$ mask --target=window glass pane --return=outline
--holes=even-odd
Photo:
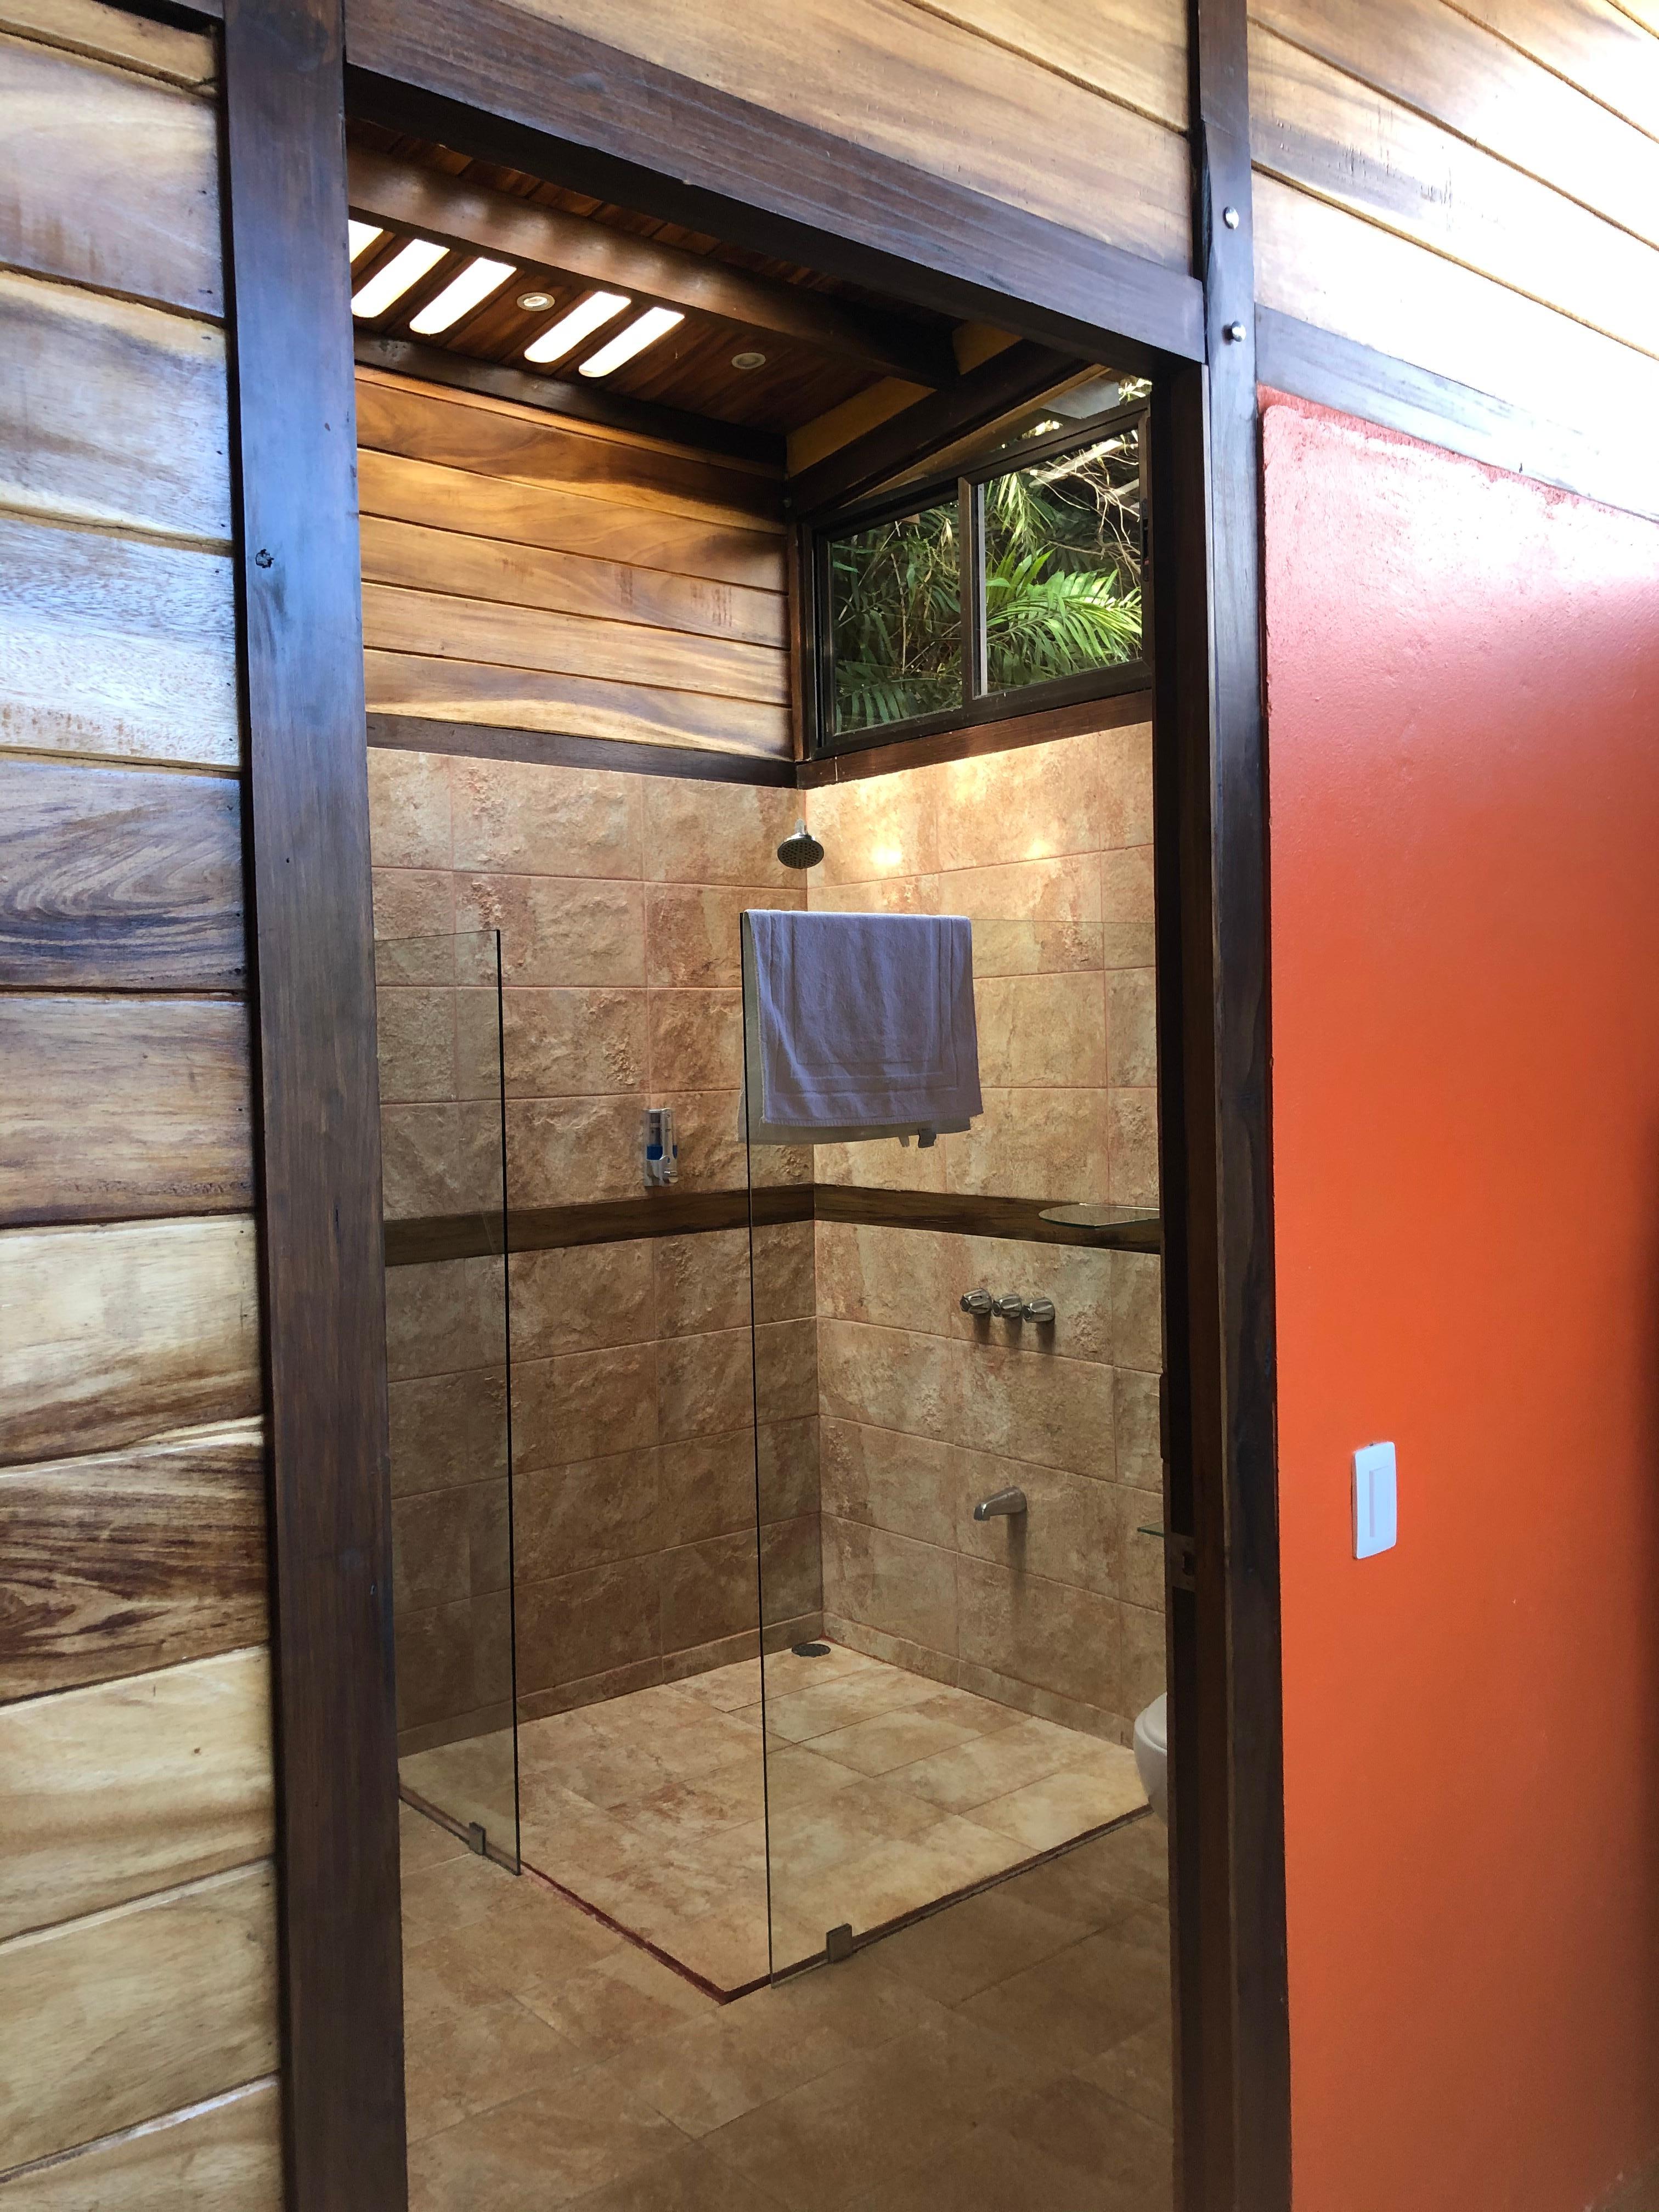
[[[986,644],[988,689],[995,693],[1137,659],[1142,649],[1141,585],[1142,524],[1139,475],[1139,422],[1103,439],[993,478],[985,486]]]
[[[835,730],[848,733],[961,706],[963,698],[957,503],[952,500],[830,541]]]

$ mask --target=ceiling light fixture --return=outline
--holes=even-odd
[[[532,313],[544,312],[555,305],[555,295],[544,290],[532,289],[517,295],[516,305],[522,310]]]
[[[356,220],[349,220],[349,258],[354,263],[372,244],[384,234],[383,227]]]
[[[435,297],[411,318],[410,327],[416,335],[434,335],[449,328],[491,295],[514,273],[514,264],[481,257],[471,261]]]
[[[735,354],[732,358],[731,365],[735,369],[744,372],[755,370],[765,366],[768,357],[764,353],[757,350],[744,350]]]
[[[599,290],[577,304],[525,348],[525,359],[543,364],[560,359],[592,333],[632,304],[629,296]]]
[[[444,257],[448,248],[418,238],[405,245],[354,295],[351,304],[353,315],[361,319],[374,319],[386,312]]]
[[[580,374],[585,377],[596,378],[610,374],[684,320],[682,312],[659,307],[648,309],[580,366]]]

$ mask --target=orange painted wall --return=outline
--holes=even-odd
[[[1296,2212],[1576,2212],[1659,2148],[1659,528],[1311,407],[1263,395],[1289,1938]],[[1364,1564],[1351,1556],[1350,1454],[1387,1437],[1400,1452],[1399,1548]]]

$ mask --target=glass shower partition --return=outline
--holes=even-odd
[[[856,1944],[1146,1810],[1130,1739],[1136,1713],[1161,1689],[1164,1646],[1158,1222],[1155,1206],[1112,1201],[1106,1027],[1114,971],[1097,927],[1047,930],[993,909],[971,915],[985,1111],[929,1146],[889,1138],[801,1148],[760,1143],[756,994],[745,992],[770,1937],[774,1975]],[[811,893],[845,909],[881,887],[817,885]],[[811,1250],[783,1269],[786,1240],[805,1233]],[[811,1391],[779,1395],[811,1369]]]
[[[402,1798],[514,1871],[520,1869],[520,1817],[514,1634],[510,1337],[500,939],[496,932],[377,939],[375,952],[382,1136],[399,1784]]]

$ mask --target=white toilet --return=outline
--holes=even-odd
[[[1160,1819],[1168,1821],[1167,1747],[1167,1692],[1160,1694],[1139,1714],[1134,1725],[1133,1750],[1139,1776],[1153,1810]]]

